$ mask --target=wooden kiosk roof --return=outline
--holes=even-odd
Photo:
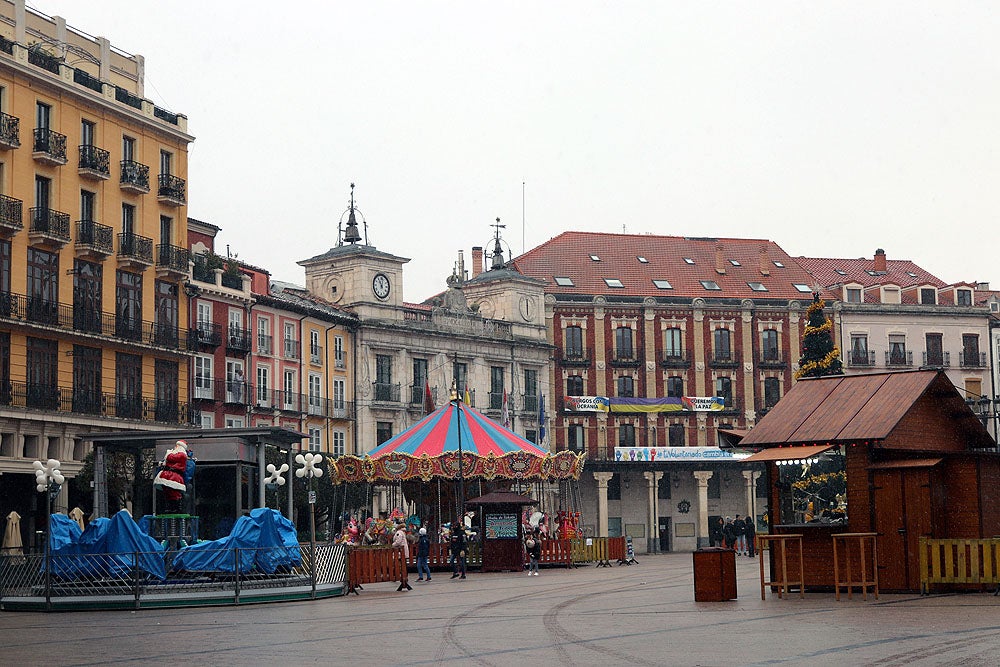
[[[876,441],[890,438],[917,404],[924,402],[963,436],[968,448],[994,447],[994,441],[984,426],[942,370],[919,370],[829,377],[802,380],[793,387],[742,440],[740,447],[763,447],[794,444],[815,444],[865,440]]]

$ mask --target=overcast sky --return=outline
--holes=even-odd
[[[991,281],[1000,288],[994,257],[1000,194],[1000,5],[994,2],[470,2],[178,2],[30,0],[28,5],[146,59],[146,98],[190,118],[189,215],[223,227],[220,239],[249,263],[269,268],[274,278],[302,283],[304,274],[295,262],[334,247],[338,220],[347,207],[351,181],[373,246],[413,260],[404,268],[405,299],[418,302],[443,289],[459,250],[488,243],[496,216],[507,226],[504,236],[516,255],[566,230],[768,238],[794,256],[871,257],[880,246],[890,259],[911,259],[945,281]]]

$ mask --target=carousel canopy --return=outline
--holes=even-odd
[[[501,456],[519,451],[524,451],[534,456],[544,457],[547,452],[515,433],[501,426],[472,408],[449,403],[426,416],[421,421],[372,450],[367,456],[378,458],[396,452],[417,457],[426,454],[433,457],[449,452],[458,452],[460,442],[463,451],[483,457],[490,455]]]
[[[584,455],[566,451],[550,453],[464,404],[449,403],[431,413],[409,428],[375,448],[366,457],[342,456],[335,459],[332,483],[381,480],[396,481],[418,478],[428,481],[434,478],[458,478],[460,468],[464,477],[531,479],[578,478],[583,469]],[[459,447],[461,443],[462,463],[459,463]]]

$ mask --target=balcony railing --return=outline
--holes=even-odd
[[[593,348],[588,348],[584,349],[578,348],[571,348],[563,350],[555,350],[556,362],[563,366],[588,366],[593,358]]]
[[[216,347],[222,343],[222,328],[219,324],[204,322],[197,322],[195,328],[191,330],[191,338],[199,345]]]
[[[102,180],[110,178],[110,155],[108,151],[92,145],[79,145],[79,162],[78,167],[80,175],[90,176]]]
[[[902,352],[895,352],[885,351],[885,362],[886,366],[899,367],[913,366],[913,356],[912,351],[908,351]]]
[[[986,367],[987,363],[987,356],[985,352],[968,352],[964,350],[960,352],[960,366],[964,368],[977,367]]]
[[[70,241],[70,218],[68,214],[46,208],[33,207],[29,210],[30,220],[29,233],[37,236],[44,240],[51,241],[61,246]]]
[[[273,336],[258,333],[257,338],[257,353],[264,355],[272,356],[273,348]]]
[[[186,274],[189,269],[189,260],[190,252],[188,249],[168,244],[158,244],[156,247],[156,254],[157,260],[156,265],[158,270],[169,271]]]
[[[82,220],[76,222],[76,229],[77,233],[76,242],[77,249],[89,250],[101,255],[107,256],[113,253],[113,246],[114,230],[110,227],[91,220]]]
[[[16,408],[46,410],[111,418],[120,418],[188,425],[190,412],[188,403],[170,401],[135,395],[98,392],[91,388],[69,388],[43,384],[0,381],[0,405]]]
[[[287,359],[297,360],[300,356],[300,341],[288,339],[284,339],[283,343],[284,357]]]
[[[20,147],[19,130],[19,118],[6,113],[0,113],[0,148],[8,149],[12,149]]]
[[[0,319],[56,327],[65,331],[84,333],[133,342],[164,347],[174,350],[187,349],[188,341],[187,332],[177,332],[177,328],[103,312],[89,305],[73,306],[38,297],[33,297],[7,292],[0,292]]]
[[[611,366],[624,367],[635,367],[641,365],[644,354],[642,348],[632,348],[634,349],[614,350],[610,360]]]
[[[120,185],[121,189],[140,194],[145,194],[149,192],[149,167],[141,163],[129,160],[122,160],[120,164]]]
[[[737,367],[741,362],[739,353],[735,351],[730,351],[726,353],[716,351],[713,355],[710,362],[710,366],[714,368],[724,368]]]
[[[322,346],[310,344],[310,363],[318,365],[322,364],[323,349]]]
[[[227,335],[227,351],[244,354],[250,351],[252,346],[252,338],[250,330],[231,326],[228,330]]]
[[[346,368],[346,362],[345,357],[342,350],[335,352],[335,359],[334,357],[335,368],[340,369]]]
[[[337,399],[328,399],[313,395],[267,389],[262,390],[258,387],[249,387],[248,392],[249,400],[248,404],[255,410],[267,412],[279,411],[338,419],[353,419],[355,415],[355,406],[353,402]],[[217,380],[213,388],[211,380],[195,379],[194,399],[219,401],[220,392]],[[226,393],[232,398],[236,395],[227,389]],[[199,381],[203,386],[199,388]]]
[[[945,351],[933,352],[923,351],[923,366],[950,367],[950,351]]]
[[[157,193],[159,201],[170,205],[179,206],[185,204],[185,181],[179,177],[169,174],[160,174],[158,178],[158,188]]]
[[[661,360],[661,366],[665,368],[686,368],[690,366],[690,360],[685,352],[665,351]]]
[[[103,93],[103,84],[100,79],[91,75],[82,69],[77,68],[73,70],[74,82],[99,93]]]
[[[147,266],[153,264],[153,242],[151,238],[144,237],[133,233],[118,233],[118,256],[120,260],[132,261]]]
[[[41,49],[39,45],[32,45],[28,50],[28,61],[29,63],[58,75],[61,72],[59,67],[61,59],[54,55],[47,53]]]
[[[374,400],[381,402],[391,402],[400,403],[401,385],[398,383],[393,384],[389,383],[381,383],[373,382],[374,392]]]
[[[848,351],[848,366],[871,367],[875,365],[875,351],[866,351]]]
[[[142,98],[133,94],[126,89],[115,85],[115,94],[116,100],[137,109],[142,110]]]
[[[33,157],[37,160],[44,162],[48,164],[59,165],[65,164],[67,160],[66,147],[66,136],[62,134],[46,128],[36,128],[34,132],[33,153]]]
[[[16,232],[23,229],[23,201],[4,195],[0,195],[0,229],[12,232]]]
[[[503,392],[489,392],[488,398],[489,402],[489,410],[502,410],[503,404]],[[510,407],[508,404],[508,411]]]
[[[534,413],[538,412],[539,398],[537,395],[521,394],[521,409],[523,412]]]

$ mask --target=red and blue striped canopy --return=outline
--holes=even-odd
[[[462,451],[484,457],[491,453],[497,457],[516,452],[523,451],[535,456],[544,457],[547,453],[536,445],[463,404],[449,403],[425,416],[422,420],[378,446],[367,455],[373,459],[395,453],[418,457],[424,454],[433,457],[450,452],[458,452],[460,434]]]

